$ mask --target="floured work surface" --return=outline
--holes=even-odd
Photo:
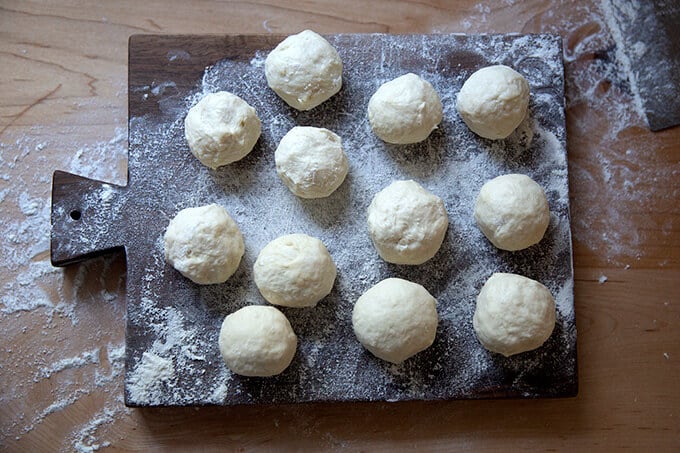
[[[93,241],[121,242],[127,250],[127,312],[126,405],[153,406],[340,401],[573,396],[576,392],[576,336],[573,307],[573,283],[565,131],[563,71],[560,38],[552,35],[503,36],[417,35],[328,35],[344,62],[342,91],[309,113],[292,110],[267,87],[263,67],[265,57],[283,36],[137,36],[130,39],[129,78],[129,187],[104,186],[90,190],[91,214],[108,213]],[[223,317],[248,304],[265,304],[252,279],[252,266],[261,248],[279,235],[299,232],[318,237],[325,243],[338,267],[335,289],[314,308],[296,309],[282,308],[299,338],[298,351],[289,369],[272,379],[233,376],[222,362],[216,342]],[[433,346],[398,366],[383,362],[364,350],[352,332],[351,315],[354,302],[368,288],[391,275],[420,283],[438,300],[439,326]],[[477,342],[472,325],[476,294],[492,272],[515,272],[545,283],[557,300],[557,323],[551,338],[540,349],[509,358],[488,352]],[[366,210],[374,194],[396,179],[413,179],[444,200],[451,221],[443,246],[434,258],[421,266],[398,266],[383,262],[371,244],[366,225]],[[242,230],[247,249],[238,271],[225,284],[200,287],[192,283],[164,262],[162,237],[169,220],[181,209],[210,203],[223,204]],[[552,215],[545,239],[530,249],[513,253],[496,250],[475,226],[472,213],[476,194],[487,179],[513,172],[528,174],[546,189]],[[183,123],[187,110],[207,92],[232,91],[253,106],[262,120],[262,136],[253,151],[241,161],[212,171],[190,155],[184,136]],[[493,64],[508,64],[524,75],[531,85],[530,116],[509,139],[494,142],[480,138],[469,131],[455,111],[455,96],[467,77],[478,68]],[[290,193],[276,174],[273,155],[280,138],[295,125],[326,127],[341,135],[350,164],[349,176],[340,188],[326,199],[302,200]],[[406,146],[386,145],[372,133],[365,114],[369,98],[382,83],[411,71],[431,82],[442,98],[445,119],[424,143]]]

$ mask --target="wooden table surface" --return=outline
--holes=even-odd
[[[242,2],[193,1],[43,2],[3,0],[0,4],[0,279],[0,451],[178,450],[341,449],[368,451],[469,449],[474,451],[541,450],[680,450],[680,243],[680,127],[651,134],[638,109],[612,33],[608,8],[591,1],[383,1],[324,2],[320,1]],[[294,33],[306,27],[322,33],[353,32],[421,33],[550,32],[563,35],[567,86],[568,145],[576,283],[575,287],[580,389],[578,398],[559,400],[516,400],[300,405],[193,409],[126,409],[122,402],[125,275],[125,258],[119,255],[55,270],[49,264],[49,201],[52,170],[59,169],[123,184],[126,176],[127,86],[127,39],[137,33]]]

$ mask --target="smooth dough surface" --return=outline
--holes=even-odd
[[[336,267],[328,251],[321,240],[304,234],[291,234],[279,237],[268,243],[259,254],[254,266],[254,279],[257,287],[264,298],[272,304],[290,307],[309,307],[314,306],[332,290],[336,275]]]
[[[233,373],[245,376],[256,376],[265,377],[280,374],[289,366],[295,354],[297,346],[297,338],[288,320],[283,313],[271,306],[264,306],[255,305],[244,307],[226,317],[222,324],[218,341],[218,345],[223,359],[227,366]]]
[[[186,277],[199,284],[212,284],[225,282],[237,269],[244,252],[244,242],[240,229],[224,208],[216,204],[209,205],[181,210],[170,222],[164,236],[164,249],[166,261]]]
[[[342,86],[342,61],[336,49],[324,38],[311,30],[305,30],[300,33],[289,36],[271,51],[265,61],[265,75],[269,86],[289,105],[298,110],[310,110],[324,102],[338,92]]]
[[[222,91],[205,95],[199,102],[190,109],[185,119],[185,136],[192,154],[204,165],[213,169],[239,160],[246,156],[254,147],[261,133],[261,123],[254,108],[239,97],[229,92]]]
[[[510,251],[515,251],[523,249],[538,243],[544,236],[550,221],[550,211],[544,190],[528,176],[520,174],[510,174],[497,177],[485,183],[478,194],[474,211],[474,217],[479,227],[484,234],[497,248]]]
[[[440,97],[430,83],[413,73],[409,73],[382,84],[369,100],[368,109],[369,122],[375,134],[385,142],[396,144],[407,144],[420,142],[426,139],[442,120],[443,110]]]
[[[370,237],[380,256],[389,263],[413,265],[422,264],[434,256],[443,242],[448,225],[448,216],[442,199],[428,191],[413,180],[394,182],[375,195],[368,209],[368,225]]]
[[[530,96],[530,90],[528,82],[521,74],[509,67],[502,65],[496,65],[483,68],[475,72],[466,80],[457,97],[457,110],[468,127],[476,134],[489,139],[503,139],[510,135],[525,118]]]
[[[348,160],[343,150],[341,138],[336,134],[324,128],[298,126],[291,129],[281,140],[275,152],[276,171],[284,183],[296,196],[303,198],[318,198],[327,197],[341,185],[348,172]]]
[[[355,334],[362,345],[378,358],[397,364],[402,362],[432,345],[435,338],[438,321],[435,298],[421,285],[398,278],[389,278],[380,282],[368,290],[357,300],[352,313],[352,321]]]
[[[473,326],[479,340],[487,350],[509,356],[538,348],[549,338],[554,328],[556,316],[555,302],[549,290],[541,283],[520,275],[505,273],[495,273],[486,282],[479,293],[473,320]]]

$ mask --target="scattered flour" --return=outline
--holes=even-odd
[[[598,1],[599,8],[559,0],[547,11],[531,20],[526,26],[540,24],[543,31],[561,33],[564,38],[567,114],[570,129],[569,146],[570,159],[569,163],[571,190],[575,201],[572,205],[572,227],[576,245],[606,264],[623,265],[633,259],[644,259],[641,246],[649,241],[648,231],[659,227],[650,217],[640,213],[640,205],[671,205],[680,194],[680,189],[661,192],[653,190],[656,185],[671,187],[680,176],[680,162],[670,162],[661,168],[656,149],[661,144],[647,134],[636,134],[636,130],[647,128],[634,79],[630,72],[630,63],[623,49],[624,41],[617,27],[611,0]],[[640,2],[617,2],[617,7],[629,6],[627,13],[633,18],[639,9]],[[662,259],[653,264],[663,265]]]
[[[51,266],[49,259],[50,236],[50,199],[51,175],[30,171],[35,164],[48,168],[46,157],[60,146],[52,139],[41,139],[37,131],[35,136],[20,137],[9,146],[5,141],[0,142],[0,254],[0,269],[6,277],[0,295],[0,327],[5,341],[0,349],[0,380],[3,384],[0,403],[14,407],[11,418],[0,421],[0,439],[19,442],[31,433],[47,429],[91,395],[110,395],[96,403],[120,415],[127,411],[119,401],[122,393],[123,361],[124,306],[122,302],[124,279],[121,268],[111,269],[121,258],[104,258],[74,266],[65,271]],[[126,144],[127,131],[124,127],[116,130],[111,140],[80,146],[71,158],[52,165],[75,173],[99,179],[124,180],[126,164],[119,161],[127,157]],[[88,440],[75,429],[73,440],[65,439],[60,449],[87,451],[76,445],[86,446]],[[101,354],[102,347],[107,345],[107,355]],[[17,370],[23,370],[23,378],[18,378]],[[74,326],[81,326],[75,336]],[[107,442],[95,441],[102,447]],[[1,186],[11,183],[11,188]]]
[[[98,142],[92,145],[87,145],[80,148],[76,151],[73,157],[65,168],[69,172],[92,179],[125,185],[127,180],[126,166],[127,154],[127,127],[120,127],[115,129],[113,137],[107,141]]]
[[[128,385],[133,399],[139,401],[147,401],[151,404],[158,404],[160,401],[158,396],[163,390],[167,389],[169,384],[176,379],[174,366],[171,358],[164,358],[150,352],[144,352],[141,359],[135,368],[128,376]]]
[[[93,418],[72,435],[71,441],[73,449],[78,453],[91,453],[110,446],[112,444],[108,441],[100,441],[95,436],[96,432],[100,427],[110,425],[121,415],[122,410],[106,407],[94,415]],[[117,403],[122,404],[120,400]]]
[[[68,369],[78,368],[90,364],[99,364],[99,355],[100,349],[96,348],[92,350],[84,352],[78,356],[59,360],[53,363],[48,367],[41,368],[38,374],[34,379],[34,382],[38,382],[40,379],[49,378],[54,374],[62,371]]]

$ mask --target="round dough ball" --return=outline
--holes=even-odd
[[[479,340],[486,349],[508,356],[538,348],[549,338],[554,328],[556,315],[554,300],[549,290],[541,283],[520,275],[505,273],[494,273],[483,286],[478,296],[473,321],[473,326]]]
[[[392,363],[398,364],[429,347],[434,342],[438,321],[435,298],[421,285],[398,278],[389,278],[380,282],[368,290],[357,300],[352,313],[352,321],[355,334],[362,345],[377,357]]]
[[[261,133],[261,125],[255,109],[239,97],[229,92],[222,91],[205,95],[199,102],[190,109],[185,119],[185,136],[192,154],[204,165],[213,169],[239,160],[246,156],[254,147]]]
[[[338,135],[324,128],[308,127],[294,127],[281,140],[275,152],[275,159],[277,172],[287,187],[297,196],[303,198],[318,198],[327,197],[341,185],[348,172],[348,161],[342,147],[342,140]]]
[[[303,234],[292,234],[278,237],[266,245],[259,254],[254,266],[254,279],[257,287],[264,298],[272,304],[290,307],[309,307],[314,306],[332,290],[336,274],[336,267],[324,244],[319,239]]]
[[[368,209],[368,225],[370,237],[379,254],[385,261],[396,264],[418,265],[425,262],[434,256],[442,244],[448,225],[448,216],[442,199],[428,191],[413,180],[396,181],[375,195]]]
[[[370,99],[368,106],[368,116],[369,122],[375,134],[385,142],[396,144],[408,144],[420,142],[426,139],[442,120],[443,113],[442,104],[439,96],[430,83],[415,74],[408,73],[380,86]]]
[[[481,189],[476,201],[474,212],[474,217],[479,227],[484,234],[497,248],[510,251],[521,250],[537,243],[543,238],[550,221],[550,211],[544,190],[528,176],[520,174],[510,174],[497,177],[485,183]]]
[[[466,80],[457,97],[457,110],[468,127],[476,134],[489,139],[503,139],[510,135],[525,118],[529,101],[530,93],[529,84],[523,76],[511,68],[501,65],[496,65],[483,68],[475,72]]]
[[[244,252],[244,243],[242,235],[237,225],[222,206],[211,204],[211,205],[181,210],[170,222],[164,236],[164,249],[166,261],[183,275],[198,284],[212,284],[225,282],[237,269]]]
[[[297,346],[297,338],[288,320],[283,313],[271,306],[260,306],[255,305],[242,308],[226,317],[222,323],[218,343],[221,354],[226,365],[233,373],[245,376],[258,376],[263,377],[277,375],[284,371],[290,364],[295,354]]]
[[[298,110],[310,110],[324,102],[338,92],[342,85],[342,62],[339,55],[333,46],[321,36],[310,30],[305,30],[298,34],[289,36],[271,51],[265,61],[265,75],[269,86],[289,105]]]

